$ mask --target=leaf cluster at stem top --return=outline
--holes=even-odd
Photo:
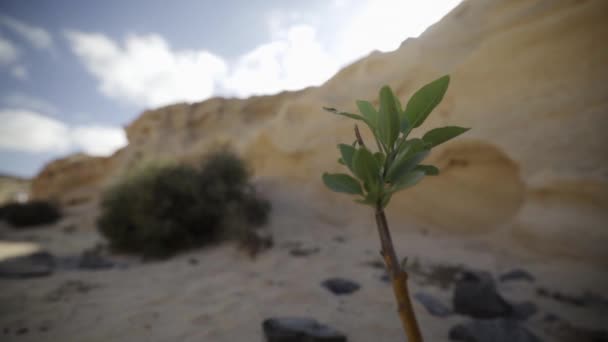
[[[435,166],[420,164],[433,148],[467,131],[468,128],[449,126],[433,129],[425,133],[422,138],[407,139],[412,130],[420,126],[432,111],[441,102],[449,84],[450,78],[447,74],[424,86],[414,93],[404,108],[389,86],[383,86],[379,93],[379,108],[377,109],[368,101],[360,100],[356,102],[360,114],[342,112],[334,108],[323,108],[332,113],[360,121],[366,124],[373,134],[377,149],[374,153],[367,146],[356,142],[352,145],[338,144],[340,155],[338,162],[346,166],[351,174],[342,173],[332,174],[324,173],[322,178],[327,187],[336,192],[359,195],[357,202],[376,207],[386,207],[394,193],[417,184],[426,175],[436,175],[440,172]]]

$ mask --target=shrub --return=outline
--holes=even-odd
[[[36,200],[24,203],[10,203],[0,207],[0,219],[3,219],[15,227],[27,227],[54,223],[59,220],[61,214],[57,206],[47,201]]]
[[[107,237],[112,248],[119,251],[141,254],[146,257],[166,257],[183,250],[202,246],[228,238],[244,239],[247,231],[262,225],[267,221],[270,205],[268,201],[259,197],[249,183],[249,173],[244,162],[231,152],[222,150],[208,157],[199,169],[190,166],[176,165],[149,167],[126,178],[107,190],[102,197],[101,207],[102,211],[98,221],[98,227],[102,234]]]

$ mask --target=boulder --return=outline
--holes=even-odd
[[[526,271],[521,269],[516,269],[509,271],[500,275],[498,279],[502,282],[517,281],[523,281],[534,282],[535,279],[533,275]]]
[[[283,317],[279,318],[270,318],[263,321],[262,326],[267,342],[346,342],[347,338],[344,334],[311,318],[291,317]]]
[[[360,285],[353,281],[347,279],[341,278],[329,278],[320,284],[331,292],[336,295],[347,295],[357,291],[360,289]]]
[[[498,318],[490,320],[477,320],[464,324],[457,325],[451,328],[449,332],[449,337],[452,341],[475,342],[540,342],[541,340],[527,329],[519,322],[515,320]]]
[[[24,256],[16,257],[1,261],[0,262],[0,278],[27,278],[48,276],[52,274],[55,268],[55,259],[53,255],[44,251],[40,251]]]
[[[468,271],[463,273],[461,277],[456,282],[454,290],[453,304],[454,312],[480,319],[488,319],[507,316],[511,315],[513,311],[512,307],[498,292],[491,275],[486,272],[470,272]]]
[[[430,314],[439,317],[445,317],[450,316],[453,312],[449,307],[444,304],[438,299],[427,293],[423,292],[416,292],[413,297],[421,304],[425,307]]]

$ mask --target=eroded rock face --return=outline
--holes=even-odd
[[[257,176],[274,178],[322,190],[321,171],[338,171],[336,143],[352,140],[352,122],[322,111],[322,105],[355,111],[355,99],[367,99],[377,104],[377,90],[388,83],[400,98],[406,99],[422,85],[444,74],[452,75],[451,85],[443,101],[421,128],[422,132],[438,126],[456,125],[474,128],[464,135],[434,151],[427,161],[440,167],[441,175],[424,180],[420,185],[394,198],[388,213],[394,222],[413,218],[441,231],[460,234],[491,233],[505,226],[511,240],[537,253],[588,260],[606,265],[608,232],[604,227],[608,221],[608,160],[603,157],[607,145],[608,79],[608,47],[602,43],[608,35],[608,2],[600,0],[590,1],[497,1],[467,0],[418,38],[409,39],[393,52],[372,54],[346,67],[320,87],[268,96],[234,99],[213,98],[197,104],[178,104],[145,112],[126,128],[129,145],[117,155],[109,159],[84,159],[80,161],[59,161],[50,165],[35,180],[32,191],[37,198],[58,196],[64,204],[84,189],[97,189],[106,181],[145,161],[168,159],[194,163],[213,148],[222,145],[230,145],[250,162]],[[343,201],[343,197],[319,190],[325,201]]]
[[[93,157],[80,154],[76,154],[63,159],[59,159],[50,163],[33,179],[30,194],[32,199],[37,199],[52,200],[63,206],[71,206],[89,202],[93,200],[99,196],[100,189],[109,175],[114,165],[112,158],[104,157]]]
[[[27,199],[29,194],[30,180],[18,177],[8,175],[0,174],[0,205],[7,203],[15,202],[19,202]]]

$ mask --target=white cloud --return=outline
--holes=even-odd
[[[69,129],[66,125],[59,121],[46,117],[34,112],[25,110],[2,110],[0,113],[0,121],[4,123],[0,127],[0,148],[5,149],[32,152],[47,152],[56,151],[63,152],[67,151],[70,146],[69,135]]]
[[[39,27],[34,26],[19,20],[4,15],[0,17],[0,23],[6,27],[12,30],[21,37],[34,47],[40,49],[44,49],[51,48],[53,44],[53,40],[50,34],[45,30]]]
[[[3,124],[0,128],[0,149],[34,153],[46,152],[51,153],[63,153],[77,151],[82,151],[91,155],[109,155],[119,148],[125,146],[127,141],[123,130],[119,128],[93,125],[89,126],[76,126],[72,127],[58,120],[53,119],[33,111],[17,109],[0,110],[0,120]]]
[[[209,97],[213,94],[216,80],[226,72],[226,65],[222,59],[206,51],[172,51],[164,39],[158,35],[132,36],[127,37],[122,47],[104,35],[70,31],[66,34],[76,55],[83,61],[87,70],[98,79],[101,92],[109,97],[144,106],[159,106],[181,101],[196,101]]]
[[[241,57],[234,66],[228,77],[224,81],[224,87],[228,93],[233,93],[239,96],[247,96],[255,94],[265,94],[274,93],[284,90],[295,90],[314,85],[320,85],[334,74],[339,66],[336,61],[320,44],[316,38],[316,32],[313,27],[306,25],[299,25],[289,28],[283,38],[262,45]]]
[[[104,35],[69,31],[67,36],[76,55],[81,59],[88,71],[96,77],[99,82],[99,89],[106,96],[138,105],[149,106],[158,106],[183,101],[200,101],[218,93],[218,87],[226,94],[241,96],[273,93],[285,90],[294,90],[313,85],[319,85],[337,71],[338,67],[335,61],[317,41],[315,29],[307,25],[297,25],[287,29],[282,33],[277,34],[276,39],[268,43],[261,45],[239,58],[229,71],[228,65],[220,58],[204,50],[194,51],[172,51],[162,37],[155,35],[138,36],[133,34],[127,38],[123,47]]]
[[[22,65],[16,65],[11,68],[11,74],[16,78],[23,81],[23,80],[27,80],[29,76],[29,74],[26,68]]]
[[[341,59],[351,61],[375,50],[386,52],[396,49],[407,37],[417,37],[428,27],[439,20],[463,0],[414,1],[392,0],[371,0],[364,2],[354,2],[360,6],[355,7],[345,24],[338,27],[334,36],[335,55]]]
[[[17,47],[10,41],[1,36],[0,37],[0,66],[5,65],[11,64],[17,60],[19,55],[19,51]]]
[[[4,107],[13,108],[18,108],[25,109],[37,112],[52,114],[57,113],[58,109],[54,105],[49,102],[42,99],[25,94],[15,92],[3,96],[0,101]]]
[[[349,1],[347,0],[333,0],[332,3],[332,5],[336,8],[343,8],[349,4]]]
[[[125,134],[123,130],[119,128],[93,125],[94,126],[82,126],[73,128],[71,134],[72,141],[74,145],[80,148],[88,154],[93,155],[110,155],[119,148],[126,146],[127,142]]]
[[[388,51],[397,48],[404,39],[416,36],[458,4],[460,0],[425,1],[375,0],[365,1],[333,0],[334,10],[346,13],[336,24],[335,30],[331,32],[318,32],[315,18],[306,14],[290,11],[271,11],[267,17],[267,24],[270,34],[270,40],[244,53],[232,63],[227,63],[220,57],[205,50],[172,50],[167,42],[157,34],[128,36],[122,45],[104,35],[70,31],[66,35],[74,52],[98,81],[100,91],[107,96],[141,106],[158,106],[183,101],[201,101],[213,95],[234,95],[242,97],[280,92],[284,90],[295,90],[311,86],[320,85],[334,75],[341,67],[375,50]]]

